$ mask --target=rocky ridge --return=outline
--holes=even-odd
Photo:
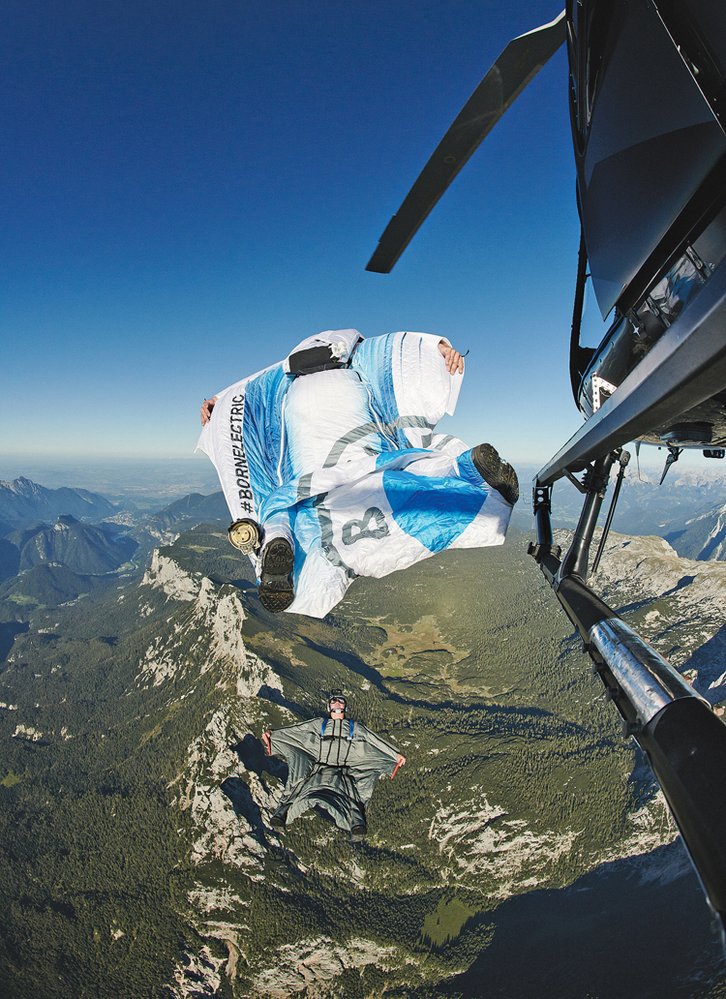
[[[173,785],[177,807],[190,818],[194,837],[189,855],[192,866],[201,867],[217,860],[225,869],[238,871],[252,882],[264,882],[267,856],[281,851],[280,841],[267,824],[279,794],[258,773],[240,766],[240,758],[233,748],[240,734],[261,729],[262,719],[258,697],[261,690],[282,694],[282,682],[269,666],[245,647],[242,636],[245,613],[237,592],[185,573],[173,559],[155,552],[142,584],[161,591],[168,600],[190,604],[189,615],[163,643],[154,641],[139,664],[138,684],[157,686],[177,679],[184,668],[181,647],[196,658],[192,633],[210,638],[200,673],[211,671],[217,679],[217,687],[227,695],[198,738],[188,748],[188,764]],[[172,994],[183,997],[217,994],[224,979],[234,982],[240,961],[251,967],[259,963],[259,955],[250,952],[245,937],[251,915],[249,902],[229,888],[198,880],[189,891],[190,910],[187,915],[199,936],[208,942],[184,955],[173,974]],[[283,996],[295,994],[336,995],[340,973],[372,966],[391,969],[413,960],[398,948],[357,937],[343,943],[321,936],[282,946],[267,956],[268,967],[258,971],[249,984],[254,996]],[[225,956],[209,948],[215,942],[225,948]],[[284,711],[289,723],[297,720],[291,712]]]
[[[318,857],[313,863],[304,842],[283,842],[269,827],[268,819],[279,795],[280,779],[261,764],[255,736],[270,718],[270,705],[284,702],[288,686],[273,666],[248,648],[245,639],[248,612],[239,592],[183,568],[168,555],[155,554],[142,584],[161,593],[170,604],[185,604],[187,609],[164,639],[155,639],[139,662],[138,684],[156,686],[179,681],[180,648],[201,674],[210,670],[222,697],[201,733],[188,748],[187,763],[174,784],[176,806],[190,819],[194,837],[189,858],[199,874],[188,894],[188,919],[205,944],[188,952],[175,971],[172,990],[177,997],[218,994],[223,979],[237,996],[336,995],[346,974],[369,970],[409,987],[422,982],[418,960],[410,949],[351,932],[341,939],[317,932],[314,923],[294,941],[277,945],[262,955],[253,938],[260,899],[291,891],[285,879],[329,878],[329,865]],[[481,892],[491,906],[537,887],[568,883],[570,863],[582,872],[624,857],[642,857],[642,878],[666,881],[683,876],[688,864],[681,852],[651,863],[648,856],[676,836],[661,795],[654,790],[636,808],[626,808],[617,842],[591,850],[577,814],[557,828],[542,828],[476,786],[471,796],[432,799],[426,835],[431,845],[426,874],[416,873],[410,891],[455,883]],[[598,582],[609,602],[625,608],[625,614],[661,652],[665,644],[675,666],[689,669],[718,631],[726,584],[726,565],[686,562],[661,540],[611,536]],[[380,880],[379,862],[359,856],[345,862],[341,880],[369,888]],[[723,694],[713,661],[703,654],[693,679],[697,686],[710,691],[715,704]],[[388,850],[419,852],[420,844],[407,838],[408,829],[389,839]],[[338,840],[328,827],[320,827],[312,839],[318,852],[333,849]],[[292,722],[300,716],[284,706],[273,709],[277,725]],[[446,753],[415,743],[437,762]],[[458,968],[449,961],[448,974]]]
[[[77,573],[98,575],[114,571],[130,559],[138,547],[137,542],[124,534],[118,535],[110,527],[85,524],[70,515],[62,515],[50,526],[42,526],[11,534],[8,539],[17,545],[20,554],[19,567],[20,571],[44,564],[59,564]]]
[[[674,666],[691,682],[697,692],[712,704],[720,706],[726,698],[726,635],[723,628],[724,610],[726,606],[726,565],[722,562],[693,560],[680,557],[666,540],[657,537],[637,538],[613,534],[609,538],[598,574],[592,583],[611,606],[625,608],[624,618]]]
[[[722,504],[687,521],[684,529],[675,532],[670,539],[681,555],[698,560],[726,560],[726,504]]]

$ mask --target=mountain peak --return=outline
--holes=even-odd
[[[161,590],[167,598],[187,602],[194,601],[200,592],[201,578],[199,574],[191,574],[183,569],[173,558],[160,553],[159,549],[154,549],[149,567],[144,574],[141,585]]]
[[[79,524],[80,522],[77,518],[70,514],[61,514],[57,519],[57,523],[62,525],[71,526]]]
[[[5,488],[19,496],[38,496],[44,488],[25,476],[21,476],[12,481],[0,481],[0,488]]]

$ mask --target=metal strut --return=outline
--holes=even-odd
[[[591,570],[593,576],[596,574],[609,533],[623,482],[626,468],[630,460],[630,453],[626,451],[621,451],[618,458],[620,466],[611,502],[603,529],[598,548]]]
[[[560,577],[575,575],[585,582],[588,576],[588,567],[590,546],[608,483],[611,467],[621,452],[613,452],[594,462],[585,472],[582,484],[585,495],[582,511],[570,547],[561,562]]]
[[[568,551],[560,560],[560,548],[554,544],[551,520],[551,485],[534,481],[533,505],[538,541],[528,547],[567,615],[583,639],[585,650],[624,721],[624,730],[644,750],[665,797],[712,910],[718,918],[723,940],[726,947],[726,798],[718,792],[726,772],[726,727],[702,698],[684,680],[681,675],[586,585],[589,549],[611,468],[616,459],[621,463],[619,482],[624,471],[623,454],[614,452],[592,464],[583,479],[584,502],[580,518]]]

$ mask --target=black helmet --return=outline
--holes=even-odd
[[[328,711],[331,711],[333,703],[338,702],[342,703],[342,708],[345,712],[347,705],[347,701],[341,690],[336,689],[331,691],[328,700]]]

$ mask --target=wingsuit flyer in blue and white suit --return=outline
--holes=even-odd
[[[301,342],[284,360],[241,380],[204,402],[202,409],[203,429],[197,445],[214,463],[233,522],[255,527],[255,545],[246,547],[261,580],[260,595],[265,607],[321,618],[337,604],[357,576],[383,577],[448,548],[477,548],[503,544],[518,489],[516,475],[489,444],[470,448],[455,437],[434,432],[444,414],[453,414],[462,383],[464,362],[445,338],[428,333],[397,332],[364,339],[355,329],[324,331]],[[265,579],[273,579],[281,543],[290,556],[283,568],[290,589],[281,604],[263,600]],[[452,355],[456,365],[446,365]]]

